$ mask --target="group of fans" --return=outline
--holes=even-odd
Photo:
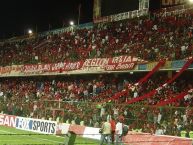
[[[164,134],[180,136],[182,130],[186,130],[186,136],[189,137],[190,130],[193,130],[193,96],[192,91],[181,100],[170,103],[170,107],[162,108],[152,106],[163,100],[174,97],[181,92],[191,89],[193,85],[193,80],[191,72],[186,72],[174,82],[161,90],[150,99],[143,100],[135,106],[125,105],[126,101],[143,95],[152,90],[157,88],[167,80],[168,74],[164,72],[157,72],[145,83],[138,86],[134,85],[137,81],[145,75],[145,73],[133,74],[109,74],[97,75],[75,76],[50,76],[18,78],[0,78],[0,110],[7,114],[32,117],[37,118],[52,119],[63,122],[102,128],[101,132],[102,136],[101,141],[102,145],[106,137],[110,144],[110,139],[116,143],[121,142],[124,124],[128,124],[130,130],[138,130],[149,133],[160,134]],[[155,15],[151,18],[144,17],[135,19],[97,25],[92,29],[79,29],[58,34],[51,34],[47,36],[41,36],[25,40],[0,43],[0,66],[25,64],[44,63],[54,63],[59,62],[84,60],[88,58],[103,58],[122,55],[134,56],[149,61],[157,61],[161,58],[168,60],[186,59],[193,55],[193,15],[191,10],[180,14],[161,17]],[[128,86],[132,86],[129,89],[127,94],[104,103],[103,101],[112,97],[118,92],[128,89]],[[63,108],[63,111],[54,111],[53,108]],[[45,112],[46,107],[51,109]]]
[[[125,104],[125,100],[136,98],[156,88],[165,81],[166,73],[162,73],[155,73],[148,82],[141,86],[137,86],[129,89],[127,96],[120,96],[120,98],[106,103],[101,103],[107,98],[111,97],[118,92],[125,89],[128,84],[133,84],[145,74],[120,74],[96,75],[76,77],[76,76],[44,78],[46,77],[36,78],[38,77],[16,78],[1,78],[0,93],[0,97],[1,101],[0,110],[7,114],[10,114],[20,116],[26,116],[36,118],[40,118],[56,120],[63,122],[94,127],[101,127],[101,123],[105,117],[106,121],[111,116],[117,116],[122,115],[125,119],[125,124],[129,125],[130,130],[139,129],[144,132],[155,133],[162,129],[162,134],[179,135],[182,130],[192,130],[193,125],[192,106],[193,96],[192,92],[182,99],[170,104],[171,107],[161,108],[151,106],[162,100],[174,97],[178,94],[186,90],[189,90],[193,85],[191,72],[186,72],[178,79],[173,83],[162,90],[152,98],[140,102],[134,105],[129,105]],[[57,108],[64,109],[64,112],[58,111],[53,112],[52,108]],[[45,108],[51,108],[45,113]],[[146,107],[147,104],[150,107]]]
[[[105,140],[105,138],[108,144],[109,145],[112,143],[116,145],[122,145],[123,143],[122,139],[128,132],[128,125],[127,127],[124,123],[124,117],[122,116],[114,116],[118,119],[115,120],[113,116],[109,116],[111,117],[106,119],[105,118],[103,119],[100,131],[99,131],[101,134],[101,140],[100,145],[104,145],[103,144]]]
[[[151,15],[152,18],[146,17],[142,17],[130,20],[118,21],[119,22],[100,24],[95,26],[91,29],[74,29],[74,31],[70,31],[57,34],[51,34],[47,36],[42,36],[42,35],[25,40],[15,41],[12,40],[0,43],[0,57],[2,58],[0,61],[0,65],[10,65],[19,64],[50,63],[69,61],[75,61],[84,60],[88,58],[110,58],[114,56],[125,55],[137,57],[145,60],[154,61],[164,58],[168,60],[174,60],[183,59],[193,55],[193,48],[192,44],[193,30],[193,20],[192,9],[179,14],[166,16],[162,17],[163,16]]]

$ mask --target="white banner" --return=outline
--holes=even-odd
[[[16,128],[19,129],[29,131],[40,133],[47,134],[56,134],[56,129],[57,123],[54,121],[50,121],[46,120],[36,119],[21,117],[16,117]]]
[[[87,138],[100,140],[101,136],[101,134],[99,132],[99,128],[86,127],[84,131],[83,137]]]

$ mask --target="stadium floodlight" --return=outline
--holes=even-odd
[[[70,21],[70,25],[73,26],[74,24],[74,22],[72,21]]]
[[[29,36],[30,35],[34,32],[30,29],[28,31]]]

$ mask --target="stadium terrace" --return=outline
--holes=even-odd
[[[86,145],[88,137],[92,143],[101,144],[106,140],[110,144],[116,142],[153,145],[155,143],[160,145],[164,142],[169,144],[184,145],[191,145],[193,137],[193,21],[193,9],[192,5],[181,5],[185,1],[171,1],[163,0],[163,5],[179,4],[179,6],[164,8],[158,11],[145,13],[142,15],[141,11],[147,8],[106,16],[95,17],[94,23],[90,23],[84,26],[72,26],[39,34],[30,35],[26,38],[6,40],[0,43],[0,135],[4,133],[10,133],[9,129],[13,129],[13,131],[25,131],[24,135],[30,132],[47,135],[54,135],[54,139],[50,136],[42,141],[56,143],[60,143],[68,137],[68,133],[72,132],[78,136],[78,140],[84,140]],[[128,128],[127,132],[123,135],[124,126]],[[97,20],[101,20],[99,24]]]

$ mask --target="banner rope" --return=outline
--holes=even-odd
[[[166,60],[160,60],[158,64],[144,77],[139,80],[138,82],[133,85],[128,86],[127,90],[122,91],[114,94],[112,97],[105,100],[99,103],[104,103],[112,100],[116,100],[120,98],[122,96],[127,94],[129,89],[133,86],[135,85],[137,85],[135,86],[140,85],[147,81],[149,77],[151,77],[154,73],[160,69],[160,67],[161,67],[165,64]]]
[[[165,82],[167,83],[165,83],[156,89],[151,91],[148,93],[140,97],[135,98],[130,100],[125,103],[130,104],[140,101],[141,101],[145,99],[150,98],[154,95],[160,90],[164,87],[171,83],[179,77],[184,71],[188,69],[188,67],[192,64],[193,60],[193,58],[192,58],[188,60],[180,70],[177,74],[174,74],[176,75],[169,80]]]
[[[177,96],[173,98],[159,102],[155,105],[157,106],[164,106],[177,101],[183,99],[187,94],[188,96],[188,93],[193,91],[193,89],[188,90],[190,91],[186,91],[181,93]]]

